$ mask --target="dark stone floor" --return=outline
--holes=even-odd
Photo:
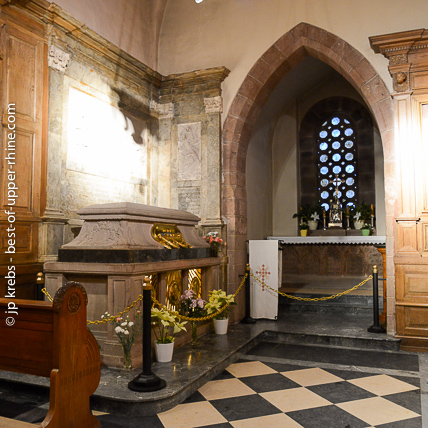
[[[99,417],[103,427],[126,427],[141,426],[142,421],[153,427],[170,426],[162,423],[157,415],[180,404],[197,399],[200,389],[212,379],[220,380],[228,376],[227,368],[238,361],[258,361],[271,367],[278,365],[287,365],[299,368],[317,368],[334,373],[344,382],[356,374],[361,377],[377,374],[418,381],[420,385],[419,398],[404,398],[398,395],[387,399],[391,402],[419,402],[420,412],[425,425],[414,418],[405,425],[397,421],[394,427],[428,426],[428,407],[426,397],[428,386],[428,358],[425,354],[397,352],[397,340],[384,334],[367,333],[367,328],[373,323],[370,313],[340,314],[280,312],[278,321],[259,321],[252,325],[233,324],[227,336],[205,335],[197,347],[185,346],[175,350],[173,363],[153,364],[153,371],[167,382],[167,389],[153,393],[135,393],[127,389],[127,383],[139,373],[140,369],[129,372],[118,370],[103,370],[101,382],[94,398],[92,408],[109,413]],[[0,416],[14,417],[30,422],[36,422],[47,409],[46,379],[0,371]],[[283,388],[291,381],[280,374],[280,366],[276,373],[270,373],[266,379],[239,379],[257,395]],[[334,397],[341,394],[340,389],[332,391],[326,386],[311,387],[318,395]],[[302,426],[312,426],[304,417],[284,413]],[[211,426],[241,426],[237,423],[223,422]],[[320,409],[312,415],[322,419],[326,417]],[[283,412],[276,410],[271,414],[273,419],[283,417],[276,415]],[[335,402],[334,411],[346,419]],[[410,409],[419,409],[414,403],[405,405]],[[225,412],[220,412],[227,421],[232,421]],[[271,391],[262,390],[267,383]],[[359,422],[354,426],[370,426]],[[346,384],[348,390],[354,389]]]

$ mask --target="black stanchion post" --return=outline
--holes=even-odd
[[[382,327],[380,326],[379,321],[379,309],[378,286],[378,270],[376,265],[374,265],[373,268],[373,308],[374,324],[370,327],[368,329],[369,332],[378,333],[384,333],[387,331]]]
[[[149,277],[145,277],[143,289],[143,334],[142,338],[143,346],[143,357],[142,372],[127,385],[130,390],[141,392],[150,392],[159,390],[166,387],[166,381],[156,376],[152,371],[152,361],[151,356],[152,352],[151,341],[151,308],[152,304],[151,299],[151,292],[152,288]]]
[[[256,320],[251,317],[251,300],[250,291],[251,293],[250,286],[250,267],[248,263],[246,266],[246,270],[245,291],[245,296],[246,312],[245,317],[242,321],[242,323],[247,324],[252,324],[256,322]]]

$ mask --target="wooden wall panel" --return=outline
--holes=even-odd
[[[9,226],[4,210],[9,208],[11,204],[7,197],[7,189],[9,169],[15,172],[14,182],[17,188],[16,192],[18,196],[11,208],[15,212],[16,242],[16,253],[11,257],[14,265],[34,263],[38,261],[38,227],[41,219],[40,200],[42,192],[41,186],[43,174],[42,168],[43,148],[42,140],[43,128],[43,100],[44,70],[46,65],[44,41],[39,36],[31,34],[28,29],[20,28],[16,22],[8,21],[6,15],[0,16],[6,19],[4,29],[1,35],[4,52],[4,59],[1,64],[2,140],[0,146],[1,152],[14,153],[15,164],[2,163],[0,175],[3,184],[0,199],[1,210],[0,214],[1,244],[0,265],[11,264],[10,256],[5,253],[5,229]],[[8,124],[12,115],[15,126],[15,148],[10,143]],[[10,105],[14,105],[14,112],[10,109]]]
[[[396,265],[396,273],[397,303],[406,304],[424,304],[428,305],[428,265],[424,264],[416,265]]]

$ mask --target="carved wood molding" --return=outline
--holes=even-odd
[[[424,29],[415,30],[370,37],[370,44],[375,53],[380,53],[386,57],[389,61],[389,66],[388,68],[393,79],[393,86],[395,91],[400,92],[408,91],[412,89],[412,83],[410,77],[411,72],[416,71],[421,68],[425,70],[428,66],[424,53],[428,51],[428,30]]]

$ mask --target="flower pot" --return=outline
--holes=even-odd
[[[223,335],[227,333],[228,327],[228,318],[223,318],[225,319],[214,319],[214,325],[215,333],[219,335]]]
[[[364,223],[363,221],[358,220],[354,220],[354,227],[356,230],[360,230],[363,227]]]
[[[317,230],[318,225],[318,221],[316,220],[310,220],[312,221],[308,221],[309,229],[313,231],[313,230]]]
[[[172,358],[174,347],[174,342],[168,343],[163,343],[165,344],[155,342],[155,350],[156,360],[159,362],[169,362],[173,359]]]
[[[307,229],[304,229],[300,230],[300,235],[303,236],[307,236],[308,232],[308,231]]]
[[[369,236],[370,234],[370,229],[361,229],[361,232],[363,236]]]

